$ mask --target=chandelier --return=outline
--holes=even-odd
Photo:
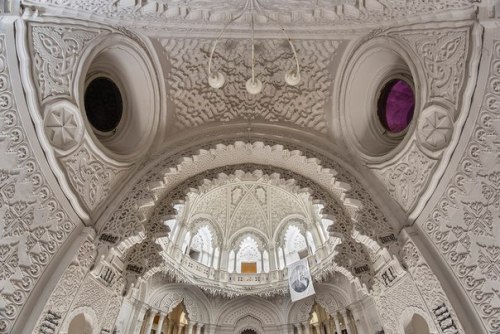
[[[257,78],[255,72],[255,45],[254,41],[255,29],[255,11],[257,10],[259,15],[266,17],[270,21],[276,22],[287,40],[293,54],[296,66],[286,72],[284,78],[286,83],[291,86],[297,85],[300,81],[300,69],[297,54],[294,46],[286,31],[279,21],[272,18],[266,14],[264,8],[258,0],[247,0],[241,11],[235,15],[232,19],[227,22],[218,35],[212,46],[208,64],[208,82],[211,87],[215,89],[221,88],[225,82],[225,77],[220,71],[212,72],[213,56],[217,45],[226,30],[230,25],[241,17],[249,10],[251,19],[251,76],[247,81],[245,86],[248,93],[254,95],[259,93],[262,91],[263,87],[262,81]]]

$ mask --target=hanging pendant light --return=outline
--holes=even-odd
[[[255,42],[254,38],[255,26],[255,8],[257,8],[261,14],[271,21],[275,21],[279,26],[289,44],[293,54],[296,66],[296,67],[285,72],[284,78],[287,85],[294,86],[299,84],[301,78],[300,73],[300,68],[297,54],[294,46],[289,36],[279,22],[266,15],[262,7],[257,0],[248,0],[241,12],[234,16],[223,28],[217,37],[212,46],[209,58],[208,67],[208,82],[210,86],[215,89],[221,88],[225,82],[225,78],[222,71],[212,72],[212,65],[214,52],[219,41],[222,37],[228,26],[238,19],[248,10],[250,11],[251,21],[251,78],[246,81],[245,87],[248,93],[252,95],[258,94],[262,91],[263,87],[262,81],[255,77]]]

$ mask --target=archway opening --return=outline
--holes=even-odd
[[[430,334],[429,328],[426,321],[423,317],[418,314],[414,314],[411,320],[405,327],[405,334]]]
[[[74,317],[71,321],[69,325],[68,332],[68,334],[92,334],[93,330],[91,322],[87,319],[83,313],[80,313]]]
[[[334,333],[333,323],[333,321],[331,321],[331,317],[328,313],[322,306],[315,302],[312,307],[309,320],[309,327],[310,333],[314,334],[329,333]]]
[[[184,305],[184,302],[181,302],[174,308],[172,310],[167,316],[168,322],[167,320],[168,326],[172,328],[169,332],[176,333],[187,333],[188,326],[189,322],[188,314]]]

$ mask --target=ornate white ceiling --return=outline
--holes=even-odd
[[[231,240],[243,231],[255,231],[266,237],[265,243],[272,240],[281,223],[285,223],[290,219],[294,221],[299,221],[299,225],[311,224],[314,218],[310,216],[313,210],[310,201],[310,194],[305,190],[288,181],[279,178],[279,175],[270,176],[259,173],[250,173],[238,172],[237,177],[231,176],[222,180],[207,181],[201,189],[206,189],[201,193],[190,193],[188,197],[190,202],[187,220],[188,224],[193,224],[199,219],[214,224],[225,241]]]
[[[192,128],[206,123],[225,122],[239,120],[269,122],[280,122],[323,133],[327,131],[327,120],[326,113],[330,99],[335,71],[346,42],[341,40],[337,41],[320,40],[316,41],[295,41],[301,70],[301,82],[295,87],[286,85],[284,79],[285,72],[293,67],[293,55],[287,41],[283,39],[263,40],[256,41],[256,75],[264,84],[264,90],[258,95],[249,95],[245,89],[245,83],[251,74],[250,40],[246,39],[241,40],[231,39],[220,41],[213,59],[213,70],[220,71],[226,76],[226,83],[221,89],[213,89],[208,85],[206,68],[210,49],[214,40],[204,39],[184,39],[160,39],[162,58],[169,70],[165,75],[167,83],[170,109],[175,109],[176,116],[175,127],[179,129]]]
[[[189,33],[193,30],[205,30],[211,27],[217,27],[235,17],[249,0],[215,1],[195,0],[23,0],[23,4],[28,5],[33,4],[47,6],[66,15],[77,14],[91,18],[139,28],[160,33],[165,33],[165,28],[173,29]],[[362,23],[376,23],[453,9],[470,7],[473,1],[467,0],[416,1],[400,0],[367,0],[363,1],[349,0],[320,0],[316,1],[300,0],[287,1],[283,0],[265,0],[260,2],[265,14],[257,17],[258,23],[265,24],[270,21],[266,16],[283,24],[297,27],[313,29],[332,30],[332,25],[337,26],[343,25],[348,26],[358,25]],[[246,25],[250,20],[250,15],[243,15],[237,23]],[[276,23],[270,24],[277,27]]]

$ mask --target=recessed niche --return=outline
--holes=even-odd
[[[415,106],[415,96],[412,87],[405,81],[400,79],[396,79],[388,82],[381,90],[377,105],[377,114],[380,121],[385,130],[392,134],[397,134],[407,129],[412,120]]]
[[[87,119],[94,129],[97,130],[97,134],[104,133],[115,132],[122,118],[123,110],[123,103],[120,91],[118,87],[111,79],[104,77],[99,77],[92,80],[88,85],[85,91],[84,102]]]

